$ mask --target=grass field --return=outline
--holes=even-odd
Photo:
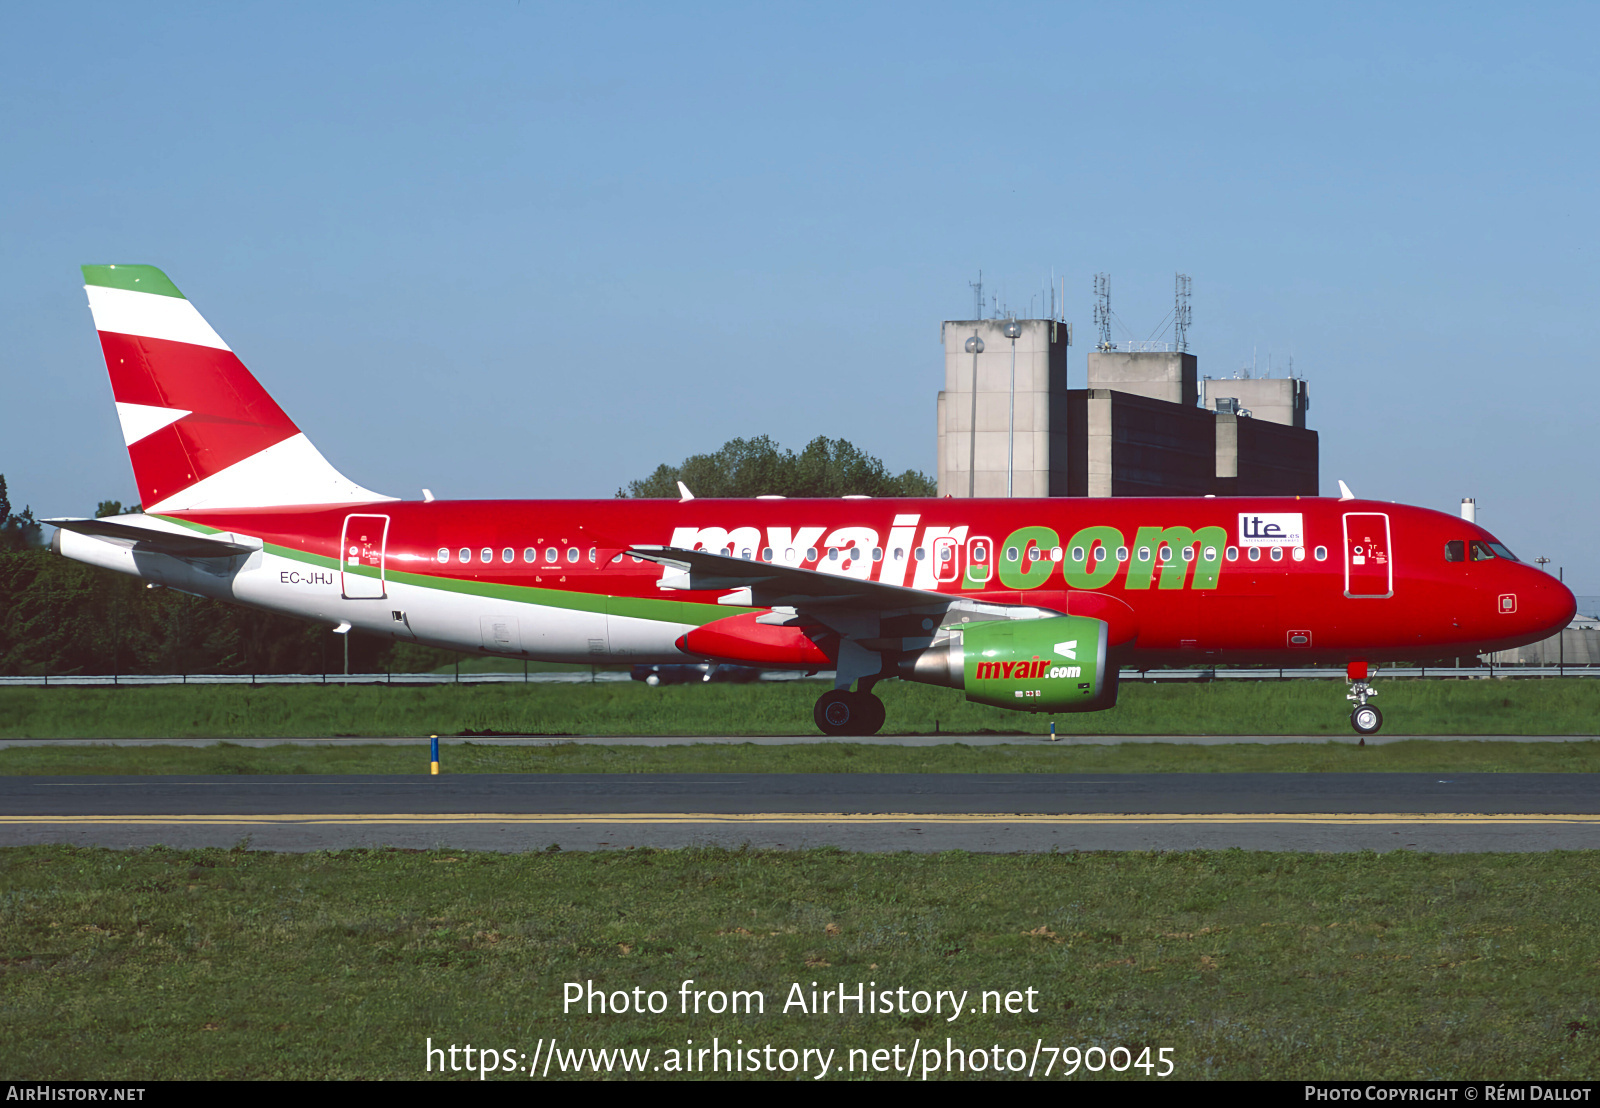
[[[1584,773],[1600,771],[1600,741],[1547,743],[1454,742],[1432,739],[1359,747],[1354,743],[1185,745],[1174,744],[974,746],[952,743],[926,748],[821,742],[789,745],[710,744],[658,747],[566,743],[538,746],[445,745],[440,752],[443,773],[1074,773],[1241,772],[1521,772]],[[428,774],[429,744],[420,738],[413,746],[296,746],[247,747],[225,742],[203,747],[38,746],[0,749],[0,775]]]
[[[954,1045],[1014,1063],[1042,1047],[1170,1049],[1175,1078],[1592,1078],[1600,1064],[1600,894],[1594,853],[1487,855],[1210,853],[998,856],[696,851],[506,855],[364,851],[306,855],[39,847],[0,850],[0,1071],[15,1079],[423,1078],[426,1041],[529,1054],[548,1046],[650,1049],[649,1067],[694,1044],[833,1050],[834,1076],[864,1050]],[[953,1023],[935,1014],[782,1013],[794,982],[809,996],[813,983],[837,987],[969,992],[969,1008]],[[563,984],[663,993],[662,1015],[563,1013]],[[679,987],[689,978],[696,989],[761,991],[765,1014],[679,1014]],[[981,990],[1032,990],[1035,1012],[975,1014]]]
[[[400,687],[366,686],[176,686],[118,689],[0,688],[0,738],[47,738],[388,736],[477,733],[552,735],[814,735],[812,703],[825,686],[815,682],[650,687],[632,682],[606,684]],[[1054,716],[1061,735],[1162,734],[1325,735],[1336,740],[1352,738],[1342,681],[1301,681],[1169,685],[1125,684],[1117,707],[1107,712]],[[1398,680],[1378,682],[1387,735],[1519,734],[1600,735],[1600,680],[1570,678],[1484,681]],[[890,680],[877,688],[888,709],[887,734],[1045,734],[1050,717],[969,704],[959,691]]]

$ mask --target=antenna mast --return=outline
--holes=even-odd
[[[1174,316],[1175,348],[1178,353],[1187,352],[1187,330],[1192,321],[1192,309],[1189,302],[1191,293],[1191,280],[1189,276],[1179,273],[1175,279],[1175,301]]]
[[[1094,320],[1099,336],[1099,342],[1096,349],[1102,351],[1112,351],[1117,348],[1111,340],[1111,316],[1109,282],[1109,274],[1100,273],[1095,275],[1093,283],[1095,300],[1094,313]]]
[[[977,282],[969,282],[969,287],[974,290],[975,298],[975,319],[982,319],[984,310],[983,289],[982,272],[980,268]]]

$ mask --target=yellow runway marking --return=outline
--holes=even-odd
[[[198,824],[203,825],[419,825],[423,826],[507,824],[540,825],[628,824],[635,825],[709,824],[735,825],[866,824],[962,825],[1001,824],[1057,825],[1178,824],[1297,824],[1338,825],[1423,824],[1459,826],[1526,825],[1600,825],[1600,814],[1364,813],[1067,814],[919,813],[623,813],[568,814],[484,813],[421,815],[413,813],[377,814],[159,815],[0,815],[0,826],[54,824],[130,825]]]

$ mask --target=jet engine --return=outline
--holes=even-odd
[[[1115,706],[1117,694],[1117,668],[1107,663],[1109,629],[1106,622],[1088,617],[1060,616],[1043,618],[973,622],[948,628],[949,637],[898,663],[898,675],[904,679],[962,689],[970,701],[1016,710],[1051,712],[1097,711]]]

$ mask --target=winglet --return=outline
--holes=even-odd
[[[694,499],[694,495],[680,479],[676,484],[681,494],[679,502],[682,503]]]
[[[1344,481],[1339,479],[1338,484],[1341,493],[1340,500],[1346,501],[1355,499],[1354,495]]]

